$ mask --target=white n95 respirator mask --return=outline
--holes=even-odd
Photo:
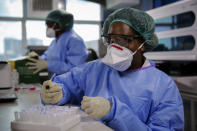
[[[130,50],[124,47],[114,43],[108,46],[107,51],[107,53],[102,60],[103,63],[119,71],[123,71],[127,70],[130,66],[132,62],[133,58],[133,56],[137,51],[138,50],[143,46],[145,42],[144,43],[140,45],[138,49],[134,52],[133,52]]]
[[[55,37],[55,30],[52,28],[47,27],[46,34],[47,37],[51,38]]]

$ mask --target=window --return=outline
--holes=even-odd
[[[99,25],[91,24],[93,25],[87,24],[75,24],[74,27],[74,29],[84,40],[85,41],[98,40],[99,38]]]
[[[13,21],[0,21],[0,52],[1,55],[5,55],[8,58],[15,58],[22,55],[22,37],[21,22]]]
[[[23,15],[23,8],[22,4],[23,6],[22,1],[24,0],[0,0],[0,16],[3,17],[22,17]]]
[[[23,18],[23,6],[22,1],[24,0],[0,0],[0,17],[3,17],[0,22],[0,55],[5,55],[8,59],[11,58],[15,58],[22,55],[22,24],[21,26],[22,22],[19,19],[21,19],[22,16]],[[7,17],[8,18],[12,19],[10,21],[6,20]],[[18,18],[18,19],[17,21],[16,18]],[[3,19],[4,17],[5,19]]]
[[[23,48],[32,45],[45,46],[49,46],[53,39],[46,37],[46,29],[45,20],[41,18],[28,17],[24,14],[28,13],[26,10],[28,7],[26,0],[0,0],[0,55],[6,55],[8,59],[11,58],[16,58],[24,55],[28,50]],[[101,10],[101,5],[97,3],[88,1],[78,0],[66,0],[66,10],[74,15],[74,19],[76,24],[74,25],[74,29],[84,40],[87,48],[92,48],[98,51],[98,40],[100,36],[100,32]],[[58,4],[57,2],[52,4]],[[56,0],[53,1],[56,2]]]
[[[26,26],[27,40],[27,45],[40,45],[49,46],[50,44],[53,39],[46,37],[46,28],[45,21],[44,21],[29,20],[26,22]]]
[[[173,16],[171,16],[155,20],[156,28],[156,32],[166,31],[176,29],[178,29],[191,26],[193,25],[195,20],[195,16],[193,12],[189,11],[191,12],[187,12]]]
[[[66,10],[74,15],[74,19],[77,20],[84,20],[89,21],[87,20],[92,21],[90,20],[96,21],[100,21],[101,19],[101,6],[98,4],[93,2],[78,0],[67,0],[66,6]]]
[[[98,47],[99,31],[99,25],[94,24],[90,25],[92,24],[75,24],[74,27],[74,29],[77,33],[78,34],[82,37],[85,42],[87,48],[93,48],[98,54]]]
[[[179,1],[181,0],[153,0],[153,8],[156,8],[166,5]]]
[[[181,51],[192,50],[194,48],[195,42],[195,38],[194,40],[193,36],[182,36],[180,37],[175,37],[169,38],[159,39],[159,45],[152,51]]]
[[[193,25],[195,20],[195,16],[193,12],[189,11],[190,12],[186,12],[176,15],[163,18],[162,18],[155,20],[156,26],[155,30],[156,32],[160,32],[172,30],[179,29],[192,26]],[[194,48],[195,44],[195,38],[194,40],[193,36],[181,36],[179,37],[173,37],[169,38],[159,39],[159,45],[152,51],[182,51],[191,50]]]
[[[85,42],[87,48],[93,48],[98,54],[98,42],[100,35],[100,30],[101,12],[101,5],[97,3],[88,1],[80,0],[67,0],[66,3],[66,10],[74,15],[74,20],[77,20],[78,22],[78,23],[74,25],[74,30],[82,37]]]

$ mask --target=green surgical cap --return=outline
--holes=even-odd
[[[50,12],[49,13],[45,19],[45,20],[55,22],[59,24],[60,28],[65,30],[66,31],[70,30],[73,26],[73,15],[63,10],[55,9],[57,10],[54,10]]]
[[[103,30],[103,35],[105,35],[107,34],[110,27],[114,22],[121,22],[126,24],[139,33],[141,37],[143,37],[146,42],[145,47],[146,47],[146,51],[150,51],[157,46],[158,42],[158,40],[156,34],[154,34],[155,28],[155,24],[153,19],[151,16],[144,12],[143,11],[132,8],[124,8],[117,10],[108,16],[104,23]]]

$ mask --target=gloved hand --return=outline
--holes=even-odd
[[[41,91],[42,100],[46,103],[55,104],[59,102],[62,98],[63,96],[62,91],[62,87],[59,86],[55,83],[54,83],[50,80],[46,81],[43,83],[43,85]]]
[[[35,52],[33,51],[29,53],[28,56],[30,58],[39,59],[39,55]]]
[[[48,62],[44,60],[40,59],[36,60],[38,59],[28,58],[27,59],[33,62],[29,62],[25,65],[30,66],[27,68],[32,69],[36,70],[32,73],[35,74],[42,70],[47,69],[48,69]]]
[[[82,108],[90,117],[95,118],[103,118],[110,112],[111,108],[110,102],[102,97],[90,97],[84,96],[82,102],[81,101]]]

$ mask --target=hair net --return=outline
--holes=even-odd
[[[50,12],[49,13],[45,19],[45,20],[50,21],[52,21],[58,23],[61,29],[64,29],[66,31],[70,30],[73,26],[73,15],[63,10],[56,9],[58,10],[54,10]]]
[[[107,34],[110,27],[112,23],[117,22],[122,22],[126,24],[136,31],[137,32],[143,37],[146,42],[145,47],[146,47],[146,51],[150,51],[151,50],[157,46],[158,42],[157,36],[154,34],[155,28],[155,24],[153,19],[151,16],[144,12],[133,8],[123,8],[114,12],[108,16],[104,23],[103,30],[103,34],[105,35]]]

